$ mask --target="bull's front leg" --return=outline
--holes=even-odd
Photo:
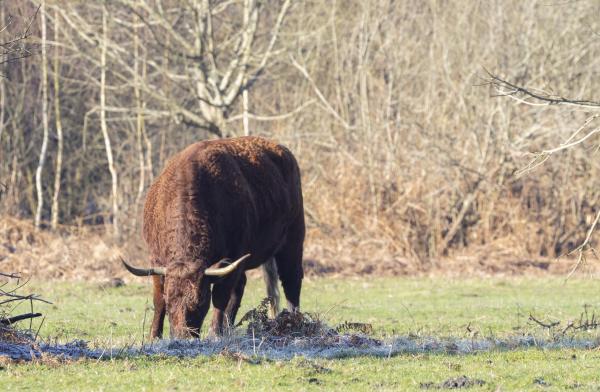
[[[243,273],[240,277],[235,287],[236,288],[232,290],[225,314],[225,318],[224,322],[228,328],[233,328],[235,321],[236,316],[239,309],[244,292],[247,280],[245,273]]]
[[[212,292],[213,316],[209,332],[210,336],[221,336],[224,332],[224,322],[226,318],[226,312],[233,288],[231,282],[224,281],[213,285]]]
[[[154,315],[151,328],[150,338],[153,339],[158,338],[162,338],[166,308],[166,304],[164,296],[164,278],[161,276],[153,276],[153,287],[154,291],[153,296],[154,311]]]

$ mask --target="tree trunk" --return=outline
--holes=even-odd
[[[248,109],[249,104],[248,99],[248,89],[245,87],[244,88],[242,94],[242,108],[243,112],[242,114],[243,118],[242,118],[244,133],[245,136],[249,136],[250,134],[249,126]],[[245,86],[246,86],[247,80],[244,80],[244,86]]]
[[[48,72],[46,27],[45,0],[42,0],[40,8],[42,42],[41,46],[42,58],[42,115],[43,139],[38,164],[36,171],[35,179],[37,195],[37,206],[35,216],[35,227],[40,228],[43,209],[43,202],[42,173],[47,154],[48,134],[48,79],[47,74]]]
[[[54,231],[58,226],[59,214],[59,197],[61,180],[63,145],[63,137],[60,107],[60,102],[59,65],[59,49],[57,44],[56,48],[54,62],[54,98],[55,120],[58,146],[57,147],[56,163],[54,183],[54,189],[51,212],[51,227]],[[54,28],[55,38],[55,42],[59,42],[59,16],[57,11],[55,11],[55,23]]]
[[[106,68],[107,46],[108,29],[107,24],[107,11],[105,6],[103,6],[102,13],[102,35],[101,60],[100,100],[100,124],[105,144],[105,147],[112,184],[111,200],[112,204],[112,219],[113,233],[114,237],[118,239],[120,235],[119,221],[118,196],[118,176],[115,168],[112,151],[111,142],[107,127],[106,116]]]
[[[141,199],[144,190],[145,180],[145,171],[143,141],[144,116],[142,112],[143,106],[140,89],[140,69],[139,65],[140,61],[139,56],[139,42],[138,29],[134,27],[134,71],[135,69],[134,93],[136,105],[136,145],[138,153],[139,167],[139,180],[137,193],[134,206],[136,213],[135,219],[137,219],[137,215],[138,205]],[[137,17],[134,15],[133,20],[134,25]]]
[[[5,126],[4,122],[5,120],[5,86],[4,84],[5,82],[3,77],[0,77],[0,144],[1,146],[2,136]],[[4,26],[4,8],[0,7],[0,26]],[[0,154],[2,151],[0,148]],[[2,157],[0,155],[0,160]]]

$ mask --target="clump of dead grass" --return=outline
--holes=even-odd
[[[277,315],[273,320],[268,317],[270,299],[265,297],[257,307],[247,312],[241,319],[237,326],[247,322],[247,335],[282,337],[312,337],[334,333],[335,331],[328,328],[321,321],[316,314],[307,313],[303,313],[299,311],[291,312],[284,310]]]
[[[246,336],[253,339],[260,338],[264,342],[281,346],[292,344],[297,344],[301,341],[312,345],[327,346],[343,344],[352,347],[356,347],[372,345],[380,345],[381,341],[370,336],[373,332],[372,324],[346,321],[332,328],[322,321],[318,314],[305,312],[284,310],[272,319],[268,317],[270,299],[265,297],[257,307],[247,312],[241,319],[236,328],[247,322]]]
[[[0,342],[5,342],[15,344],[27,344],[31,342],[31,335],[23,332],[16,329],[11,325],[0,325]]]

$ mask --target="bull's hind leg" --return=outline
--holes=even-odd
[[[269,313],[269,317],[275,318],[279,312],[280,295],[278,285],[278,277],[277,266],[274,258],[270,257],[262,266],[264,280],[266,285],[267,295],[269,299],[270,303]]]
[[[287,301],[288,310],[293,311],[298,310],[300,303],[300,297],[303,275],[302,257],[303,253],[303,245],[305,232],[304,219],[302,214],[296,224],[292,225],[288,232],[285,245],[279,250],[275,256],[278,272]]]
[[[164,277],[160,276],[153,276],[153,280],[154,292],[153,296],[154,310],[154,316],[152,324],[150,337],[153,339],[162,337],[164,322],[166,311],[166,304],[164,296]]]

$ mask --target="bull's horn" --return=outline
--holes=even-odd
[[[246,254],[237,260],[226,267],[218,268],[209,267],[204,271],[204,275],[209,276],[213,276],[220,277],[225,276],[232,272],[245,260],[250,257],[250,254]]]
[[[161,276],[165,276],[166,272],[165,268],[149,268],[147,269],[135,267],[130,265],[121,257],[121,260],[125,268],[131,273],[136,276],[152,276],[156,275]]]

